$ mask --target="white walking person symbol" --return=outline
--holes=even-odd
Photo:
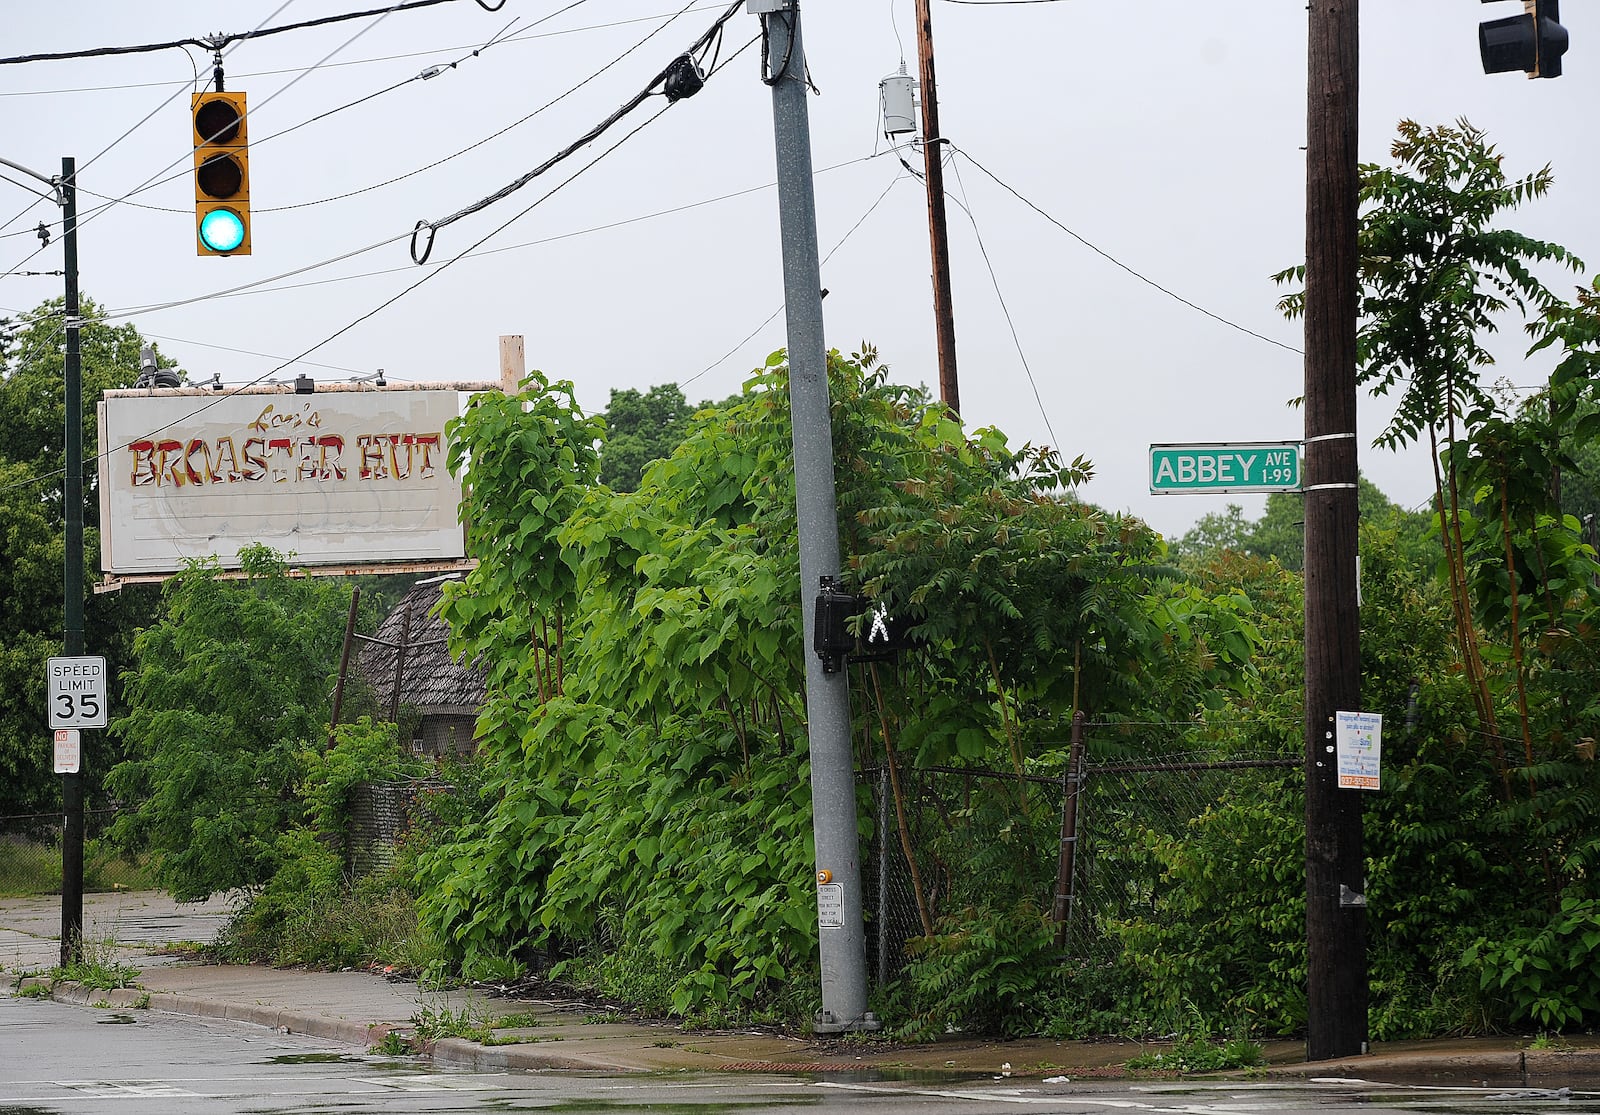
[[[889,633],[887,625],[888,614],[886,605],[879,604],[873,611],[873,619],[869,631],[867,641],[869,645],[876,642],[881,638],[886,644],[889,640]]]

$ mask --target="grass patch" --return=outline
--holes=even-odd
[[[1180,1038],[1170,1049],[1139,1054],[1126,1062],[1126,1068],[1136,1071],[1173,1072],[1185,1075],[1250,1068],[1260,1065],[1263,1060],[1263,1049],[1255,1042],[1241,1038],[1214,1041],[1207,1037]]]
[[[73,982],[92,990],[108,990],[139,987],[137,980],[141,970],[129,964],[103,959],[85,959],[52,970],[51,977],[53,982]]]
[[[403,1056],[412,1054],[414,1050],[409,1039],[399,1032],[390,1030],[382,1039],[370,1047],[369,1052],[379,1055],[394,1056]]]
[[[449,1037],[461,1038],[482,1043],[491,1036],[491,1027],[488,1020],[469,1004],[456,1009],[419,1004],[419,1010],[410,1017],[417,1037],[426,1043]]]
[[[13,836],[0,836],[0,896],[21,897],[61,893],[62,851],[59,843],[28,840]],[[149,858],[143,855],[130,857],[113,848],[107,841],[89,840],[84,848],[83,885],[86,893],[156,889],[157,884]]]

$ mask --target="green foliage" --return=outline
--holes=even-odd
[[[141,971],[132,965],[107,959],[87,958],[79,961],[53,969],[52,977],[54,981],[75,983],[91,990],[108,990],[140,987],[136,981]]]
[[[470,545],[479,565],[442,603],[458,652],[488,663],[490,693],[477,725],[486,750],[485,815],[467,819],[453,840],[422,858],[420,912],[466,972],[563,957],[562,974],[701,1021],[809,1014],[817,937],[803,699],[804,671],[786,366],[778,353],[737,399],[696,415],[671,455],[644,468],[637,492],[620,493],[596,484],[598,422],[577,412],[569,386],[532,374],[517,398],[479,397],[452,431],[457,462],[468,468]],[[1162,542],[1139,521],[1104,515],[1070,497],[1090,466],[1027,447],[1013,450],[997,430],[967,432],[923,392],[892,384],[871,351],[829,363],[843,554],[854,585],[918,624],[919,645],[894,668],[857,667],[854,718],[891,758],[897,746],[917,762],[1059,770],[1066,724],[1077,706],[1127,718],[1181,719],[1247,682],[1258,633],[1248,595],[1200,593],[1165,564]],[[925,895],[931,939],[915,1012],[999,1020],[1030,979],[1005,951],[1050,937],[1038,915],[1054,877],[1013,853],[1053,816],[1019,790],[957,817],[953,840],[938,852],[950,877],[981,878],[963,866],[982,848],[995,853],[994,885]],[[932,933],[934,917],[962,926]]]
[[[1259,1044],[1244,1038],[1227,1039],[1219,1042],[1204,1038],[1183,1038],[1167,1050],[1143,1053],[1127,1060],[1126,1068],[1137,1071],[1171,1072],[1188,1075],[1235,1070],[1260,1066],[1263,1061],[1263,1053]]]
[[[369,1052],[375,1055],[386,1056],[407,1056],[416,1052],[410,1040],[402,1033],[396,1030],[391,1030],[386,1032],[380,1040],[371,1046]]]
[[[1059,981],[1052,923],[1034,904],[1025,900],[997,917],[992,909],[971,907],[940,919],[934,935],[913,940],[908,948],[911,958],[904,977],[910,993],[911,1017],[895,1035],[901,1039],[933,1040],[951,1031],[971,1031],[1019,1036],[1039,1030],[1048,991]]]
[[[471,1004],[465,1004],[460,1007],[440,1006],[419,1002],[418,1009],[410,1018],[416,1038],[427,1043],[450,1037],[482,1042],[490,1035],[491,1026],[487,1017]]]
[[[1229,779],[1216,801],[1188,823],[1186,833],[1168,836],[1152,826],[1141,833],[1135,817],[1120,818],[1119,833],[1131,843],[1119,853],[1135,863],[1144,858],[1157,867],[1158,884],[1134,912],[1106,927],[1139,978],[1128,1013],[1162,1031],[1182,1024],[1188,1014],[1216,1026],[1243,1018],[1253,1032],[1296,1034],[1305,1025],[1305,982],[1303,831],[1304,806],[1299,772],[1262,771],[1246,777],[1242,772]]]
[[[350,796],[355,787],[361,783],[389,781],[421,775],[428,771],[428,765],[400,748],[396,723],[375,721],[369,716],[363,716],[353,723],[340,724],[333,732],[332,745],[325,750],[318,747],[307,750],[300,756],[304,776],[299,790],[317,832],[336,837],[346,833],[350,819]]]
[[[1464,952],[1463,962],[1480,970],[1480,988],[1505,1004],[1511,1022],[1532,1022],[1544,1030],[1577,1029],[1600,1014],[1600,903],[1600,899],[1578,895],[1564,897],[1555,916],[1514,926],[1496,939],[1481,937]]]
[[[634,389],[612,389],[604,419],[606,435],[601,460],[600,480],[618,493],[637,490],[644,469],[650,462],[668,457],[682,440],[694,411],[677,385],[668,383],[654,386],[646,394]]]
[[[281,862],[277,839],[302,819],[303,805],[295,791],[302,778],[302,755],[320,745],[346,605],[339,586],[311,578],[289,578],[283,558],[264,547],[251,547],[240,554],[247,581],[222,581],[215,560],[194,562],[166,586],[160,623],[137,636],[136,665],[124,678],[130,712],[112,725],[127,742],[131,757],[110,772],[109,785],[137,807],[119,816],[112,835],[126,847],[150,849],[157,857],[160,881],[180,900],[193,900],[236,888],[261,886]]]
[[[52,773],[45,695],[45,659],[62,653],[64,538],[62,434],[65,423],[61,331],[62,299],[54,299],[34,309],[0,353],[0,591],[0,817],[55,811],[59,801],[58,781]],[[156,595],[147,586],[98,596],[90,588],[99,555],[95,404],[106,389],[130,386],[136,376],[142,339],[132,325],[109,326],[91,300],[83,300],[80,340],[84,413],[84,592],[85,643],[90,652],[106,655],[113,674],[125,668],[130,658],[132,631],[152,615]],[[99,738],[84,771],[85,790],[92,801],[100,799],[103,774],[118,757],[115,737]]]
[[[1272,493],[1267,496],[1262,517],[1254,521],[1246,520],[1241,507],[1230,503],[1224,513],[1205,514],[1182,538],[1173,543],[1172,551],[1186,570],[1195,571],[1226,551],[1274,560],[1287,570],[1300,571],[1304,560],[1304,519],[1303,496],[1297,493]],[[1358,477],[1359,520],[1364,525],[1394,531],[1403,544],[1409,559],[1419,564],[1436,561],[1436,545],[1427,538],[1430,521],[1428,514],[1403,510],[1365,477]]]
[[[389,871],[354,879],[346,876],[340,852],[309,829],[295,828],[279,838],[276,845],[278,867],[270,881],[228,922],[213,951],[226,960],[333,969],[377,964],[409,975],[437,969],[443,960],[443,946],[419,924],[409,877],[414,861],[405,858]]]

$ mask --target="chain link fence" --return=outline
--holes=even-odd
[[[429,804],[440,794],[455,794],[457,788],[440,777],[409,780],[359,783],[351,789],[348,827],[344,835],[346,866],[353,875],[369,875],[379,873],[391,867],[400,846],[418,829],[437,827],[438,819]]]
[[[29,896],[61,893],[63,818],[62,813],[0,816],[0,896]],[[118,811],[111,808],[85,811],[84,887],[89,891],[144,888],[155,885],[143,862],[122,856],[101,839],[116,818]]]
[[[1083,761],[1077,778],[961,768],[868,769],[862,773],[872,793],[876,830],[863,861],[863,899],[868,918],[869,969],[881,985],[894,977],[905,963],[907,941],[939,928],[939,920],[970,908],[1047,910],[1058,923],[1058,939],[1071,954],[1090,963],[1114,962],[1117,945],[1107,926],[1154,915],[1163,884],[1160,861],[1145,852],[1153,843],[1185,839],[1199,817],[1240,795],[1250,795],[1269,782],[1300,778],[1301,758],[1189,750],[1137,760]],[[1302,816],[1285,817],[1284,824],[1302,824]]]

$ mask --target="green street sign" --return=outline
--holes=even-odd
[[[1150,446],[1150,493],[1155,494],[1212,494],[1246,492],[1291,492],[1301,490],[1300,444],[1296,442],[1255,442],[1231,444],[1166,444]]]

